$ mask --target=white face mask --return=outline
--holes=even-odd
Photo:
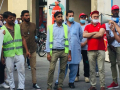
[[[97,23],[99,22],[99,19],[92,19],[92,22],[96,24]]]

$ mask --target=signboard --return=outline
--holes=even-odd
[[[3,41],[4,36],[3,31],[5,30],[0,30],[0,61],[1,59],[1,54]]]
[[[66,8],[66,0],[48,0],[47,5],[48,9],[47,18],[47,26],[53,24],[54,24],[55,18],[54,20],[54,16],[55,12],[60,11],[64,12],[63,13],[63,17],[64,21],[66,17],[65,18]]]

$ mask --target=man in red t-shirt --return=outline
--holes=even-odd
[[[90,81],[92,86],[87,90],[96,90],[95,85],[96,87],[96,75],[95,71],[96,65],[96,61],[97,59],[99,72],[100,78],[100,83],[101,89],[99,90],[105,90],[105,71],[104,67],[105,57],[105,49],[104,38],[103,38],[105,31],[105,24],[101,25],[99,22],[99,13],[98,11],[95,11],[91,12],[91,17],[92,19],[91,24],[89,24],[85,27],[83,35],[84,38],[87,38],[88,48],[88,57],[90,68]]]

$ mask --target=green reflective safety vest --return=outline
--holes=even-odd
[[[69,47],[68,36],[68,32],[67,25],[63,24],[65,37],[65,53],[69,53]],[[49,38],[50,36],[49,41],[50,53],[51,57],[52,56],[52,52],[53,44],[53,37],[54,39],[53,34],[53,25],[50,25],[49,28],[49,34],[50,34]]]
[[[6,26],[3,25],[1,28],[1,29],[5,30],[6,34],[4,36],[3,45],[3,49],[4,57],[12,57],[16,55],[22,55],[23,53],[22,39],[20,28],[19,24],[15,24],[14,29],[14,40],[10,33],[6,27]]]

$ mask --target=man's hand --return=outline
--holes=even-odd
[[[4,66],[5,63],[5,59],[3,58],[2,57],[1,61]]]
[[[114,33],[115,31],[115,27],[112,23],[110,26],[110,28]]]
[[[4,36],[5,34],[5,29],[3,32]]]
[[[47,53],[47,60],[50,61],[51,61],[51,57],[50,53]]]
[[[87,43],[81,43],[81,47],[84,47],[86,44]]]
[[[28,52],[26,52],[26,56],[30,58],[31,56],[32,55]]]
[[[69,63],[71,60],[71,55],[69,53],[68,58]]]
[[[115,22],[111,20],[109,20],[109,26],[111,24],[115,24]]]

